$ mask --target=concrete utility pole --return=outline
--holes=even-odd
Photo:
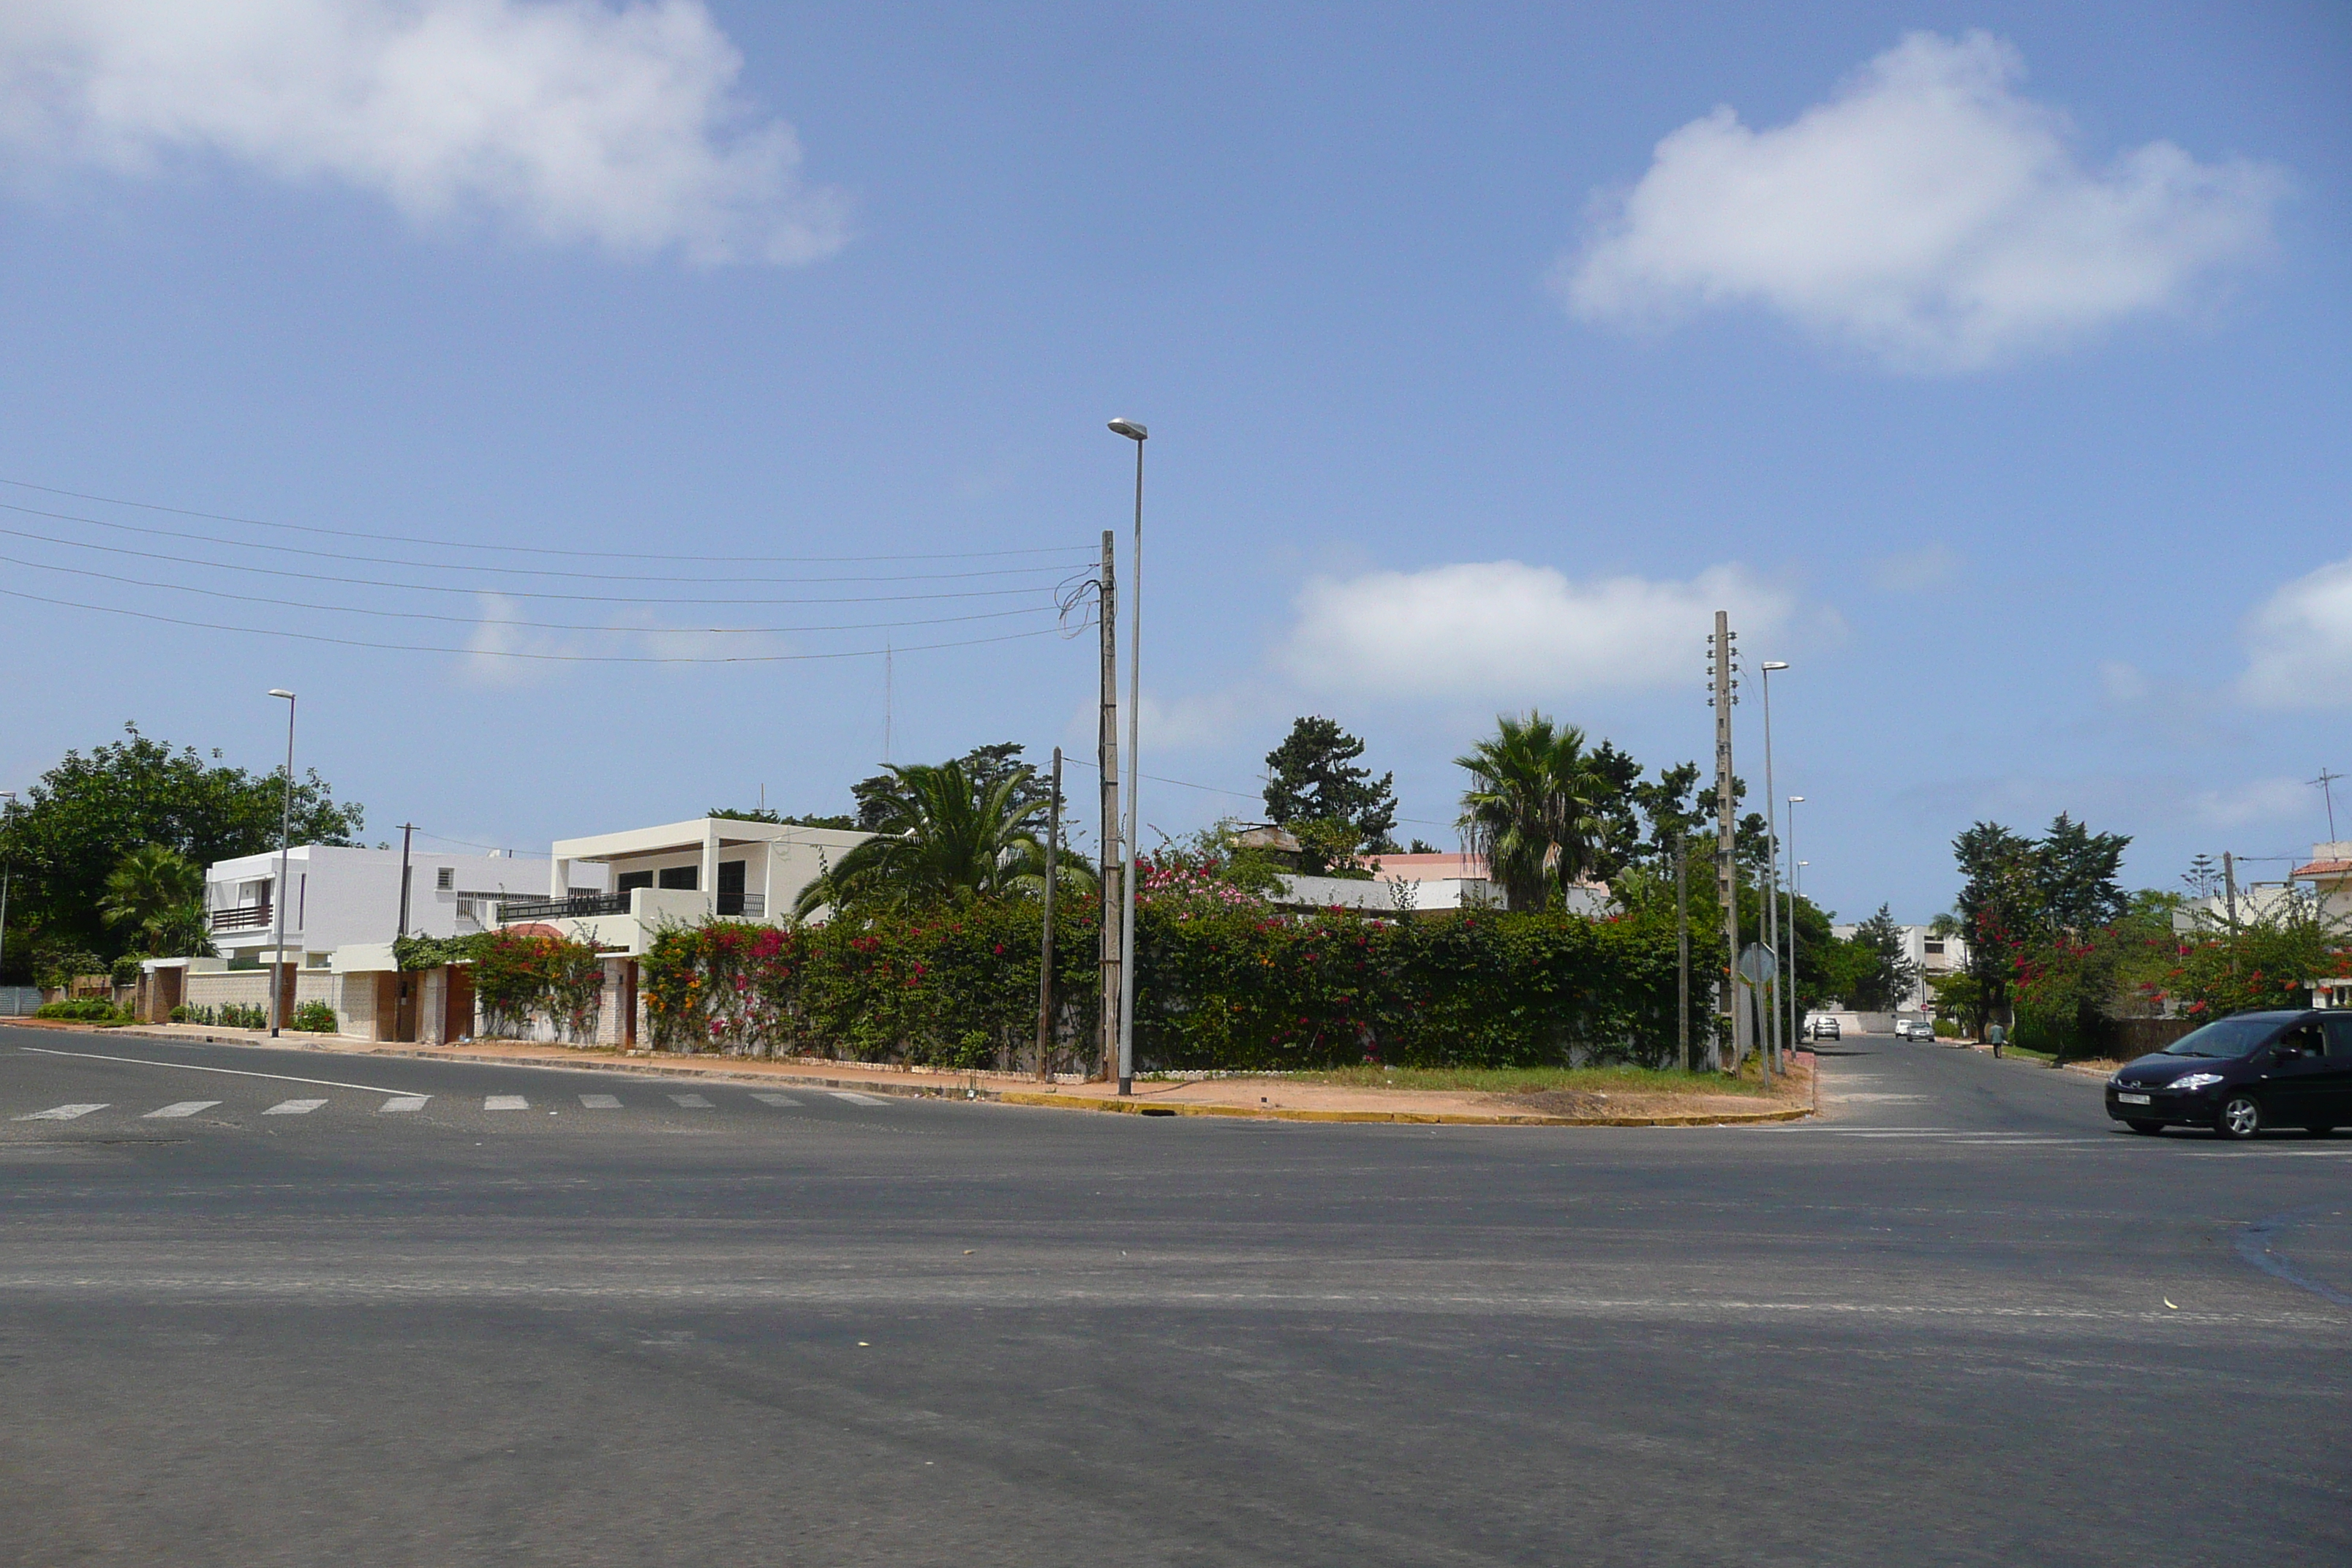
[[[1690,1014],[1690,952],[1687,895],[1687,847],[1678,833],[1675,858],[1675,870],[1678,973],[1677,1038],[1680,1070],[1687,1074],[1691,1069]]]
[[[1048,827],[1045,849],[1041,951],[1041,973],[1037,1037],[1037,1080],[1045,1083],[1051,1077],[1053,986],[1055,950],[1054,909],[1056,874],[1063,754],[1058,745],[1053,752]]]
[[[1731,1014],[1732,1050],[1729,1070],[1737,1071],[1749,1033],[1738,987],[1739,925],[1737,903],[1736,839],[1736,803],[1734,792],[1732,707],[1736,698],[1734,642],[1727,611],[1717,611],[1711,644],[1712,705],[1715,710],[1717,826],[1717,891],[1724,921],[1727,961],[1724,998]],[[1710,1068],[1723,1068],[1719,1045],[1711,1041],[1708,1054]]]
[[[1127,868],[1122,919],[1121,985],[1117,1068],[1118,1093],[1122,1097],[1132,1094],[1134,998],[1137,972],[1135,947],[1139,885],[1139,585],[1144,474],[1143,458],[1148,428],[1124,417],[1108,421],[1109,430],[1135,443],[1136,468],[1133,547],[1129,564],[1133,576],[1129,605],[1129,649],[1125,852]]]
[[[411,845],[415,825],[405,823],[402,825],[404,834],[399,895],[399,910],[396,934],[403,937],[406,936],[411,907]]]
[[[1100,685],[1097,752],[1100,791],[1101,832],[1100,1025],[1099,1076],[1108,1079],[1115,1074],[1119,1032],[1120,961],[1124,900],[1119,814],[1116,633],[1117,598],[1113,530],[1102,532],[1099,591]]]
[[[2231,852],[2225,851],[2222,857],[2225,889],[2225,907],[2228,929],[2232,943],[2230,963],[2231,973],[2235,975],[2237,968],[2237,957],[2234,943],[2238,930],[2237,907],[2233,857]]]
[[[289,701],[289,724],[285,784],[282,796],[281,850],[278,878],[272,892],[275,907],[275,931],[270,985],[269,1035],[278,1037],[284,1020],[284,991],[288,981],[284,972],[285,907],[290,852],[290,810],[294,782],[294,756],[296,693],[274,688],[267,695]]]

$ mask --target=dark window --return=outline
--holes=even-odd
[[[454,868],[444,867],[437,869],[436,879],[436,888],[441,890],[452,890],[454,887]]]
[[[716,913],[721,916],[741,916],[744,911],[746,862],[741,860],[719,862],[717,868]]]
[[[2352,1058],[2352,1013],[2338,1016],[2331,1016],[2324,1020],[2328,1044],[2328,1057],[2339,1058]]]
[[[640,888],[651,889],[655,886],[654,872],[650,870],[622,872],[617,878],[616,891],[625,892]]]
[[[698,888],[698,865],[663,868],[658,873],[658,887],[667,889],[695,890]]]

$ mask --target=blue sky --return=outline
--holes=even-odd
[[[302,692],[302,758],[369,807],[372,837],[405,819],[452,841],[518,846],[751,802],[835,811],[884,755],[881,659],[648,666],[355,648],[140,620],[42,600],[455,649],[648,657],[829,653],[1045,629],[1060,566],[1127,521],[1132,458],[1106,418],[1148,421],[1145,771],[1244,793],[1295,713],[1330,714],[1396,773],[1409,830],[1449,844],[1459,753],[1499,710],[1541,706],[1658,764],[1708,753],[1704,637],[1718,603],[1736,611],[1748,660],[1790,659],[1774,707],[1780,794],[1802,794],[1807,888],[1833,908],[1925,919],[1950,900],[1949,837],[1978,816],[2037,826],[2062,808],[2135,837],[2131,879],[2169,884],[2193,852],[2290,855],[2326,835],[2317,771],[2352,768],[2351,356],[2352,16],[2333,5],[1505,7],[916,7],[227,0],[205,7],[33,0],[0,22],[0,296],[11,349],[0,396],[0,479],[342,533],[263,529],[4,489],[5,513],[0,608],[8,786],[122,724],[269,766],[283,717],[266,687]],[[892,658],[890,754],[928,761],[1002,738],[1091,752],[1092,642],[1044,636]],[[1145,819],[1175,833],[1250,801],[1152,784]],[[865,623],[1019,611],[947,626],[709,637],[677,627]],[[1760,710],[1740,707],[1740,770],[1761,795]],[[861,575],[896,584],[745,586],[744,577]],[[887,605],[715,605],[710,598],[882,598]],[[743,563],[750,557],[882,556],[856,566]],[[724,565],[527,551],[717,556]],[[686,603],[526,600],[519,590]],[[900,599],[1008,584],[995,599]]]

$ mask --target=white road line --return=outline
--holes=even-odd
[[[622,1103],[617,1096],[610,1094],[582,1094],[577,1097],[583,1107],[589,1109],[620,1109]]]
[[[262,1115],[306,1115],[328,1103],[325,1099],[293,1099],[283,1101],[266,1110]]]
[[[186,1100],[173,1103],[147,1113],[144,1119],[162,1119],[184,1118],[221,1104],[219,1100]]]
[[[20,1046],[20,1051],[60,1057],[116,1062],[180,1070],[191,1070],[261,1079],[388,1094],[402,1092],[378,1086],[351,1083],[242,1069],[232,1069],[192,1064]]]
[[[754,1100],[774,1107],[786,1108],[798,1107],[802,1102],[786,1095],[772,1093],[755,1093],[751,1096]]]
[[[432,1097],[425,1095],[402,1095],[389,1098],[380,1109],[380,1113],[403,1113],[419,1111]]]
[[[108,1102],[65,1104],[26,1115],[16,1117],[14,1121],[42,1120],[69,1121],[106,1108]]]
[[[491,1095],[485,1098],[482,1108],[487,1111],[524,1110],[530,1109],[527,1098],[518,1095]]]
[[[714,1109],[713,1103],[702,1095],[697,1094],[673,1094],[667,1097],[681,1108],[695,1109]]]
[[[887,1103],[884,1099],[852,1091],[830,1090],[831,1098],[865,1107],[878,1107]]]

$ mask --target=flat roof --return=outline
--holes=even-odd
[[[551,848],[555,858],[576,860],[596,860],[698,848],[712,836],[721,847],[779,842],[809,843],[825,847],[846,849],[875,836],[866,832],[757,822],[735,818],[708,817],[676,823],[555,841]]]

